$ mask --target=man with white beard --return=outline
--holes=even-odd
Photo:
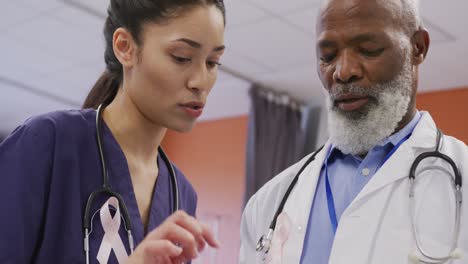
[[[241,227],[240,263],[312,263],[316,264],[407,263],[468,263],[468,203],[461,203],[463,196],[468,198],[468,188],[462,185],[468,174],[468,149],[465,143],[441,133],[428,112],[417,111],[415,100],[418,82],[418,68],[425,58],[429,48],[429,34],[423,27],[419,14],[417,0],[326,0],[322,5],[317,22],[317,43],[318,73],[327,97],[330,137],[324,147],[282,172],[259,190],[249,201],[244,211]],[[412,168],[415,161],[420,165]],[[423,159],[421,154],[430,156]]]

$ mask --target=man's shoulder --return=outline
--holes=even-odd
[[[446,152],[446,154],[452,158],[457,163],[461,163],[465,164],[468,163],[468,147],[465,142],[462,141],[452,136],[446,135],[444,136],[444,140],[442,143],[442,153]]]
[[[468,151],[468,147],[465,142],[453,136],[449,135],[445,135],[444,137],[448,142],[449,146],[453,148],[462,150],[467,151]]]

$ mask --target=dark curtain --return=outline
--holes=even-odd
[[[253,85],[250,90],[251,106],[248,128],[247,156],[246,167],[246,184],[245,203],[262,186],[280,172],[301,159],[303,157],[314,150],[316,141],[318,120],[319,116],[318,108],[313,108],[307,107],[297,102],[285,94],[279,94],[265,89],[258,85]]]

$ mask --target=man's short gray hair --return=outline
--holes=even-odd
[[[404,29],[407,33],[411,35],[422,26],[422,20],[420,14],[420,0],[400,0],[401,2],[401,16],[402,22]]]

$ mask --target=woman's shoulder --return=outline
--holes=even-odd
[[[2,143],[6,144],[9,142],[15,144],[18,140],[33,143],[45,144],[49,145],[57,141],[58,138],[69,139],[76,137],[76,135],[80,135],[88,134],[83,131],[91,131],[89,128],[94,124],[93,120],[95,116],[94,110],[90,109],[84,110],[64,110],[51,112],[34,116],[27,119],[12,132]]]
[[[80,126],[89,125],[95,117],[95,110],[91,109],[72,109],[70,110],[62,110],[50,112],[34,116],[31,117],[24,122],[23,126],[30,127],[39,127],[46,126],[54,128],[63,128]]]
[[[21,125],[17,129],[21,128],[35,132],[40,132],[47,131],[51,135],[58,136],[63,135],[72,136],[76,134],[80,134],[92,127],[94,125],[95,111],[91,109],[74,109],[70,110],[61,110],[33,116],[28,119]]]

